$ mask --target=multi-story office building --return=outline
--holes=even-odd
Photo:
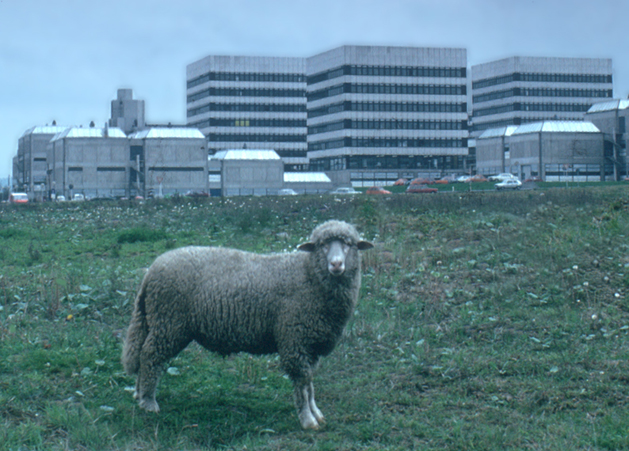
[[[210,155],[225,149],[274,149],[282,159],[287,169],[302,170],[307,168],[306,80],[305,58],[216,56],[209,56],[187,66],[187,125],[200,129],[207,138]]]
[[[442,173],[448,170],[460,170],[468,153],[467,142],[466,49],[343,46],[307,59],[308,133],[308,156],[312,170],[329,172],[336,184],[351,182],[357,187],[390,182],[400,177],[415,177],[420,173]]]
[[[478,137],[484,130],[495,128],[547,120],[583,120],[584,115],[593,104],[612,97],[612,61],[607,59],[529,57],[512,57],[471,67],[472,93],[472,120],[471,137]]]

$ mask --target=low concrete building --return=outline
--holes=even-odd
[[[211,158],[210,167],[210,174],[220,173],[219,182],[220,195],[225,196],[252,195],[275,195],[283,186],[283,162],[277,153],[272,150],[243,150],[225,150],[219,151]],[[216,180],[210,187],[217,188]]]
[[[147,197],[175,194],[184,194],[189,191],[207,193],[209,189],[208,180],[208,154],[205,136],[196,128],[162,128],[156,127],[133,133],[129,137],[129,158],[130,168],[129,189],[132,196],[138,195]]]
[[[299,194],[315,194],[328,192],[334,188],[334,186],[331,180],[325,172],[288,172],[284,174],[284,188],[292,189]]]
[[[69,199],[75,194],[80,193],[87,197],[120,196],[128,195],[127,188],[129,157],[129,143],[125,134],[119,128],[93,128],[71,127],[64,130],[53,137],[47,147],[47,184],[51,194],[62,195]]]
[[[15,188],[21,191],[27,192],[32,199],[43,196],[45,191],[47,147],[49,142],[56,134],[66,130],[69,127],[64,127],[55,125],[35,126],[25,131],[18,141],[18,151],[16,156],[13,174]]]
[[[613,164],[616,180],[629,173],[627,158],[627,143],[629,139],[629,134],[627,126],[629,114],[629,100],[615,99],[610,101],[594,104],[587,112],[584,119],[591,122],[602,131],[605,139],[605,151],[607,160]]]
[[[544,121],[521,125],[514,129],[504,128],[486,130],[477,140],[477,169],[479,173],[488,174],[502,172],[510,172],[522,178],[539,177],[546,181],[568,180],[573,181],[601,181],[613,175],[613,170],[610,164],[606,164],[604,152],[603,135],[593,123],[577,121]]]

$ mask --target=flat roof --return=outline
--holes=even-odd
[[[68,138],[125,138],[127,137],[121,129],[113,127],[107,129],[103,128],[89,127],[90,128],[77,127],[65,128],[62,132],[56,134],[51,140],[51,142],[61,139]],[[107,130],[107,134],[105,134],[105,130]]]
[[[576,133],[574,132],[587,133],[600,133],[600,131],[595,125],[590,122],[584,121],[545,121],[541,122],[528,123],[518,126],[516,130],[511,135],[517,135],[540,132],[549,133],[565,133],[569,132]]]
[[[58,133],[62,132],[70,127],[65,126],[59,126],[55,125],[49,126],[49,125],[43,126],[36,126],[31,128],[27,130],[23,133],[22,137],[26,136],[30,134],[50,134],[54,135]]]
[[[128,138],[135,139],[162,139],[166,138],[187,139],[193,138],[198,139],[203,139],[206,137],[197,128],[164,128],[154,127],[147,129],[132,133]]]
[[[496,137],[509,136],[519,127],[511,124],[511,126],[502,127],[489,129],[485,130],[479,137],[479,139],[492,138]]]
[[[621,99],[615,99],[610,101],[593,104],[587,112],[588,113],[592,113],[608,111],[629,109],[629,99],[625,100]]]
[[[278,154],[273,150],[240,149],[234,149],[230,150],[224,150],[216,152],[212,159],[229,160],[279,160],[280,158]]]
[[[284,172],[284,183],[302,183],[307,182],[312,183],[314,182],[331,183],[331,179],[323,172]]]

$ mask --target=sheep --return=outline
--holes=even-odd
[[[327,355],[333,350],[356,306],[361,280],[360,250],[371,249],[373,244],[360,238],[355,228],[348,223],[332,220],[315,227],[309,241],[298,246],[299,252],[276,254],[256,254],[228,248],[191,246],[170,251],[158,257],[145,275],[136,298],[122,356],[123,365],[128,375],[137,375],[135,394],[140,406],[148,411],[159,412],[155,396],[157,385],[166,363],[180,352],[193,340],[209,350],[224,356],[239,352],[254,354],[279,354],[282,370],[286,372],[294,384],[294,400],[301,426],[305,429],[318,429],[325,419],[315,402],[313,376],[320,357]]]

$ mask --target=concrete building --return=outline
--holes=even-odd
[[[149,128],[129,135],[129,153],[127,159],[130,165],[129,170],[129,191],[131,196],[139,195],[144,197],[161,196],[177,193],[183,194],[189,191],[208,193],[208,154],[205,137],[198,129],[190,128]]]
[[[224,150],[244,148],[276,151],[283,161],[287,170],[307,170],[306,86],[305,59],[301,58],[223,56],[208,56],[187,66],[187,125],[201,130],[208,140],[209,154]]]
[[[219,173],[220,195],[225,196],[256,195],[275,195],[283,188],[283,180],[284,166],[281,158],[275,151],[271,150],[260,149],[258,150],[225,150],[219,151],[211,158],[210,167],[211,173]],[[216,184],[212,186],[216,189]]]
[[[627,145],[629,138],[629,133],[627,127],[629,115],[629,100],[622,100],[616,99],[606,102],[596,103],[588,110],[585,116],[585,120],[591,122],[599,128],[603,133],[605,138],[606,154],[608,161],[613,164],[616,178],[629,174],[629,169],[627,166]]]
[[[476,140],[477,172],[488,175],[503,172],[509,172],[523,179],[537,176],[546,181],[600,181],[613,176],[613,168],[606,161],[604,151],[603,134],[593,123],[580,121],[545,121],[539,122],[487,130]]]
[[[51,194],[62,195],[69,199],[75,194],[79,193],[89,197],[116,196],[124,196],[128,194],[127,188],[129,159],[129,143],[125,134],[119,128],[92,128],[70,127],[56,134],[48,143],[46,160],[47,170],[47,186]]]
[[[13,179],[13,186],[18,190],[28,193],[32,199],[42,195],[45,190],[46,171],[47,145],[54,136],[68,128],[55,125],[38,126],[33,127],[25,131],[19,139],[17,155],[14,159]]]
[[[355,187],[392,183],[400,177],[415,177],[419,175],[440,175],[447,171],[460,170],[468,153],[466,53],[464,49],[394,47],[344,46],[307,58],[308,134],[308,156],[312,171],[326,171],[336,185],[352,183]]]
[[[145,129],[145,104],[144,100],[133,100],[133,93],[131,89],[119,89],[117,93],[117,99],[111,101],[111,117],[109,120],[109,127],[113,127],[120,128],[124,133],[128,134],[134,131]]]
[[[472,66],[471,71],[472,98],[471,137],[477,137],[488,129],[548,120],[583,120],[585,113],[593,104],[613,97],[612,70],[612,61],[608,59],[575,58],[511,57],[505,59]]]

